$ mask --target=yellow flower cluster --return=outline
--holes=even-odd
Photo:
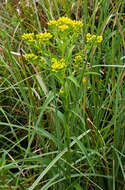
[[[58,26],[58,29],[62,32],[66,31],[69,27],[65,24],[64,25]]]
[[[34,42],[34,33],[24,33],[22,36],[22,40],[30,42]]]
[[[52,34],[50,33],[44,32],[46,33],[42,33],[36,34],[36,38],[41,42],[49,41],[52,37]]]
[[[24,33],[22,36],[22,40],[29,42],[34,42],[36,38],[38,40],[40,41],[38,42],[43,42],[48,41],[52,38],[52,34],[50,33],[44,32],[46,33],[41,33],[34,35],[34,33]]]
[[[101,36],[91,35],[89,32],[86,36],[87,42],[89,44],[94,43],[92,42],[97,43],[101,43],[103,39],[103,37]]]
[[[55,20],[51,20],[48,22],[48,26],[57,26],[57,21]]]
[[[59,92],[61,94],[65,93],[64,92],[62,88],[61,88]]]
[[[30,60],[34,61],[35,60],[39,57],[32,53],[29,54],[26,54],[25,56],[25,60],[29,61]]]
[[[103,39],[103,37],[101,36],[97,36],[96,41],[97,43],[101,43]]]
[[[61,24],[71,25],[72,20],[70,18],[66,17],[62,16],[64,17],[60,17],[57,21],[57,25],[63,25]]]
[[[51,60],[52,64],[53,63],[51,67],[53,72],[58,72],[60,70],[64,69],[66,66],[65,60],[63,59],[62,58],[59,62],[57,59],[53,58]]]
[[[40,61],[43,65],[47,65],[47,64],[43,58],[41,58]]]
[[[73,23],[72,24],[74,29],[79,29],[83,27],[83,23],[80,21],[75,21],[77,20],[73,21]]]
[[[76,55],[74,59],[75,63],[80,62],[82,61],[82,57],[79,55],[77,55],[77,57]]]
[[[87,81],[88,80],[84,77],[82,80],[83,85],[85,85]]]
[[[77,31],[83,27],[83,23],[81,21],[71,20],[70,18],[66,17],[61,17],[57,20],[52,20],[48,22],[48,26],[56,27],[62,32],[63,32],[69,28],[74,30]]]

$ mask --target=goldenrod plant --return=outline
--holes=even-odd
[[[10,1],[0,1],[0,190],[48,190],[109,190],[121,190],[125,189],[125,111],[124,63],[125,57],[125,32],[124,11],[125,3],[121,0],[114,1],[110,0],[97,0],[93,1],[89,0],[50,0],[15,0]]]

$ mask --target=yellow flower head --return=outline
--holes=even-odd
[[[63,59],[62,58],[59,62],[57,59],[53,58],[52,57],[51,61],[53,64],[51,66],[53,72],[58,72],[60,70],[64,69],[66,66],[65,60]]]
[[[62,25],[58,27],[61,32],[63,32],[69,28],[68,26],[64,24],[65,25]]]
[[[87,42],[89,44],[96,43],[94,44],[101,43],[103,39],[103,37],[101,36],[91,35],[89,32],[86,36]]]
[[[44,42],[48,41],[52,38],[52,34],[50,33],[44,32],[46,33],[42,33],[36,34],[36,39],[40,40],[38,41],[40,42]]]
[[[96,38],[97,43],[101,43],[103,39],[103,37],[101,36],[97,36],[97,40]]]
[[[61,88],[59,92],[61,94],[65,93],[64,92],[62,88]]]
[[[47,65],[46,61],[42,58],[41,57],[40,61],[43,65]]]
[[[74,59],[75,63],[80,62],[82,61],[82,57],[79,55],[77,55],[77,57],[76,55]]]
[[[83,23],[80,21],[75,21],[77,20],[73,21],[72,25],[75,30],[78,30],[82,28],[83,27]]]
[[[61,17],[57,20],[52,20],[48,22],[48,26],[52,26],[57,28],[59,31],[64,32],[65,30],[69,28],[76,32],[80,30],[78,29],[81,29],[83,25],[84,24],[80,21],[72,20],[70,18],[66,17],[62,16],[64,17]]]
[[[32,60],[33,61],[37,59],[39,57],[32,53],[29,54],[26,54],[25,56],[25,60],[29,61]]]
[[[84,76],[84,78],[82,80],[83,85],[85,85],[87,80]]]
[[[62,16],[64,17],[60,17],[57,21],[57,24],[58,26],[66,24],[64,25],[71,25],[72,20],[70,18],[66,17]]]
[[[87,33],[86,38],[90,38],[91,36],[91,34],[89,33]]]
[[[89,43],[89,44],[94,42],[96,38],[96,35],[92,35],[89,33],[86,35],[87,43]]]
[[[57,21],[56,20],[52,20],[47,23],[49,27],[50,26],[57,26]]]
[[[22,36],[22,40],[29,42],[34,42],[34,33],[24,33]]]
[[[88,86],[87,89],[90,90],[91,88],[91,86]]]

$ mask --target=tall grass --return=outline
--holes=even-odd
[[[0,96],[0,189],[15,190],[21,189],[36,190],[58,189],[63,190],[96,190],[100,189],[121,190],[125,189],[125,120],[125,93],[124,83],[125,37],[125,26],[124,17],[125,3],[121,0],[114,1],[104,0],[96,1],[88,0],[65,1],[57,0],[45,0],[33,1],[20,0],[15,3],[12,1],[0,2]],[[89,33],[103,36],[103,41],[99,47],[94,47],[90,52],[86,52],[87,56],[84,57],[84,63],[81,71],[82,75],[74,77],[69,76],[65,85],[68,95],[63,99],[58,92],[61,87],[57,79],[52,74],[36,65],[31,65],[26,62],[23,55],[27,52],[27,46],[21,39],[22,34],[30,32],[38,33],[48,30],[47,22],[53,19],[57,19],[62,16],[66,16],[70,18],[82,21],[83,25],[83,30],[81,39],[75,46],[76,50],[72,53],[72,57],[76,52],[80,52],[86,42],[86,34]],[[86,80],[82,84],[82,78]],[[55,55],[58,56],[56,50]],[[50,50],[55,52],[55,49]]]

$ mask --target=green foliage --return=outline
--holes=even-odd
[[[45,190],[49,189],[54,190],[76,190],[87,189],[102,190],[108,189],[117,190],[121,190],[125,189],[124,181],[125,177],[125,109],[124,102],[125,98],[124,77],[125,41],[124,37],[125,32],[124,11],[125,4],[123,0],[114,1],[102,0],[98,1],[86,0],[67,1],[57,0],[30,0],[18,0],[16,1],[10,1],[0,2],[0,107],[0,189],[13,190],[23,189],[34,190]]]

